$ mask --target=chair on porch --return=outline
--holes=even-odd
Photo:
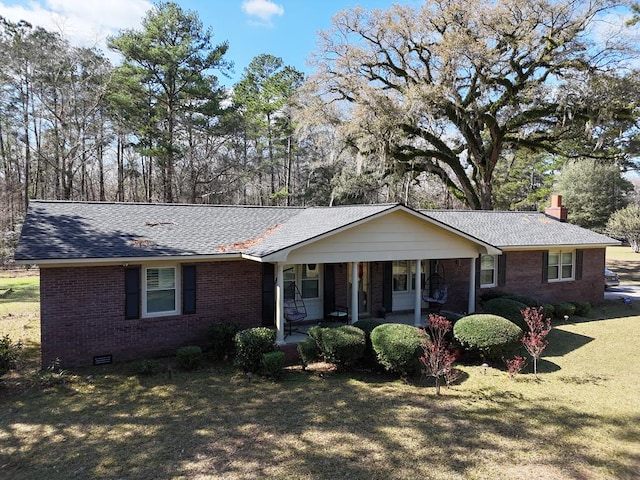
[[[285,288],[285,298],[283,306],[283,310],[285,322],[285,337],[292,334],[293,332],[300,333],[306,333],[299,330],[294,329],[294,325],[304,320],[307,316],[307,312],[305,304],[299,290],[294,282],[290,282]]]
[[[448,286],[445,281],[443,274],[436,273],[432,273],[427,281],[428,289],[423,291],[423,301],[429,304],[429,313],[440,313],[441,308],[448,301]]]

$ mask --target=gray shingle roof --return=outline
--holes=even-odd
[[[560,221],[542,213],[534,212],[484,211],[424,210],[422,213],[469,235],[484,241],[499,248],[567,246],[603,246],[620,244],[617,240],[571,224]]]
[[[40,260],[185,256],[205,256],[244,253],[260,257],[313,238],[391,208],[396,205],[365,205],[354,207],[310,208],[159,204],[32,201],[25,220],[15,258],[19,261]]]
[[[30,205],[15,256],[16,260],[24,262],[103,259],[234,255],[241,254],[262,257],[313,239],[392,209],[398,208],[398,204],[387,204],[332,207],[271,207],[83,202],[33,201]],[[559,222],[540,213],[479,211],[424,211],[425,215],[436,221],[449,226],[484,243],[501,248],[564,245],[611,245],[618,243],[613,239],[570,224]]]

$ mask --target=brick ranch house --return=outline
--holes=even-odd
[[[604,298],[603,279],[606,246],[619,244],[616,240],[564,222],[567,213],[557,197],[548,213],[477,211],[416,211],[400,204],[366,205],[331,207],[273,207],[33,201],[28,210],[15,257],[20,264],[38,264],[40,268],[42,365],[47,365],[58,356],[66,366],[89,365],[109,361],[122,361],[171,354],[180,346],[206,343],[207,328],[213,322],[234,322],[244,327],[265,326],[275,328],[279,344],[286,343],[285,306],[288,287],[294,286],[306,305],[307,320],[316,321],[327,317],[341,305],[347,306],[348,321],[389,312],[413,312],[416,326],[423,323],[423,289],[429,294],[430,278],[444,278],[449,289],[445,309],[462,312],[475,312],[479,294],[486,289],[500,289],[532,295],[546,302],[577,300],[599,303]]]

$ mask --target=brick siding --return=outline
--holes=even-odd
[[[65,366],[92,365],[94,356],[113,355],[114,362],[174,354],[178,347],[186,345],[206,346],[208,325],[215,322],[235,322],[245,328],[261,325],[261,265],[253,261],[197,263],[197,309],[195,314],[124,320],[124,266],[57,268],[41,268],[41,324],[42,364],[44,368],[58,356]]]

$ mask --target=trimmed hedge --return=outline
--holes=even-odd
[[[202,361],[203,357],[202,349],[198,346],[185,346],[177,349],[176,354],[176,360],[179,367],[185,370],[192,370],[198,367]]]
[[[496,298],[488,301],[482,306],[485,313],[491,314],[503,317],[514,323],[524,331],[522,332],[529,330],[521,311],[527,308],[527,305],[518,301],[514,300],[510,297],[503,297],[501,298]]]
[[[316,337],[320,338],[319,346],[325,361],[339,365],[348,366],[352,365],[362,357],[364,353],[366,345],[366,337],[364,331],[352,325],[342,325],[336,328],[320,328],[320,335],[316,333]]]
[[[494,358],[498,357],[503,353],[516,346],[523,333],[521,328],[506,318],[497,315],[489,314],[474,314],[461,318],[454,326],[454,337],[464,346],[472,350],[477,350],[484,356]]]
[[[523,304],[528,307],[537,308],[543,305],[536,299],[532,297],[524,295],[514,294],[512,295],[507,295],[506,298],[517,301]]]
[[[565,315],[569,316],[569,317],[573,316],[576,312],[576,308],[574,304],[567,302],[552,305],[554,308],[553,313],[554,317],[559,319],[563,319]]]
[[[303,370],[311,363],[315,362],[321,358],[321,352],[315,339],[313,338],[306,338],[297,343],[297,350],[302,364]]]
[[[387,371],[398,373],[404,376],[417,374],[420,370],[421,366],[419,359],[423,352],[422,343],[431,341],[425,331],[413,326],[404,324],[395,324],[391,323],[378,326],[371,333],[371,340],[373,349],[377,356],[378,361]]]
[[[220,360],[232,355],[234,351],[234,337],[240,329],[238,324],[228,322],[226,323],[215,323],[210,325],[208,333],[212,354],[215,359]]]
[[[574,305],[575,309],[575,315],[581,316],[584,317],[588,315],[591,309],[591,305],[589,302],[583,301],[579,301],[575,302],[570,302]]]
[[[276,350],[275,339],[276,341],[276,332],[266,327],[257,327],[240,331],[234,336],[234,340],[236,351],[235,364],[241,368],[246,372],[259,373],[261,368],[262,358],[263,354],[271,352]]]
[[[264,353],[262,356],[262,371],[264,375],[273,379],[274,380],[278,380],[282,377],[284,366],[285,355],[284,352],[278,351],[274,351],[272,352]]]

